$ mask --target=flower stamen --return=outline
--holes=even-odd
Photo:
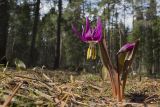
[[[90,59],[91,55],[91,47],[89,45],[87,52],[87,60]]]
[[[87,60],[90,59],[91,59],[95,60],[96,58],[96,47],[94,43],[92,42],[88,44],[90,45],[89,46],[87,52]]]

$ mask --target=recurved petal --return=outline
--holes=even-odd
[[[86,31],[87,33],[90,28],[90,22],[88,17],[86,17],[86,24],[85,33]]]
[[[99,41],[97,42],[101,41],[102,37],[102,24],[99,16],[97,20],[97,25],[95,29],[94,30],[93,36],[94,40]]]

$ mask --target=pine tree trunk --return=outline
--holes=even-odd
[[[57,22],[57,37],[56,46],[55,59],[54,66],[55,70],[57,68],[59,68],[60,58],[60,43],[61,39],[60,35],[61,29],[61,24],[62,10],[62,0],[59,0],[58,3],[58,10],[59,12]]]
[[[7,62],[3,59],[5,58],[6,50],[7,39],[8,33],[8,22],[9,18],[8,7],[8,1],[6,0],[0,0],[0,64],[4,64]]]
[[[30,66],[35,64],[35,54],[34,56],[35,47],[36,37],[38,29],[39,16],[40,14],[39,15],[40,5],[40,0],[37,0],[36,6],[35,9],[35,14],[33,26],[32,33],[32,39],[31,43],[30,56],[30,65],[29,63]]]

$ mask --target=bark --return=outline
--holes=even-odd
[[[5,57],[6,55],[6,48],[8,33],[8,22],[9,18],[8,7],[8,1],[6,0],[0,0],[0,64],[6,64],[6,60],[3,60],[7,58]]]
[[[32,33],[32,39],[31,43],[30,56],[30,64],[28,65],[34,65],[35,63],[35,57],[34,53],[35,47],[36,37],[38,29],[38,25],[40,13],[39,14],[40,6],[40,0],[37,0],[36,6],[35,9],[35,14],[33,26]]]
[[[62,10],[62,0],[59,0],[58,3],[58,8],[59,14],[58,12],[57,26],[57,34],[56,47],[55,58],[54,67],[55,69],[59,68],[60,62],[60,46],[61,36],[61,32],[60,34],[61,30],[61,24]]]

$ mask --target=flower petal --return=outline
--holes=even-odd
[[[91,29],[89,29],[88,32],[86,32],[84,36],[86,43],[88,41],[92,41],[93,40],[92,36]]]
[[[82,24],[82,36],[81,34],[80,38],[84,43],[85,41],[85,37],[84,39],[85,34],[85,30]]]
[[[90,22],[88,17],[86,17],[86,27],[85,32],[89,32],[88,31],[90,28]]]
[[[135,48],[135,43],[128,43],[124,45],[123,45],[119,51],[118,53],[127,52],[133,50],[134,46]]]
[[[102,24],[99,16],[97,20],[97,25],[95,29],[94,28],[93,36],[93,40],[95,40],[99,42],[102,38]]]

